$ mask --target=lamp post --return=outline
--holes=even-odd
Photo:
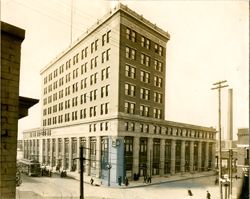
[[[111,163],[108,163],[106,167],[108,170],[108,186],[110,186],[110,171],[112,167]]]
[[[222,84],[227,82],[225,79],[224,81],[220,81],[213,84],[213,85],[217,87],[212,88],[212,90],[218,90],[218,104],[219,102],[218,111],[218,125],[219,141],[218,145],[219,151],[218,155],[219,161],[219,185],[220,195],[220,199],[223,199],[222,186],[222,172],[221,165],[222,167],[221,150],[221,89],[225,87],[228,87],[228,85],[222,85]]]

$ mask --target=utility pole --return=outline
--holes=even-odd
[[[76,158],[75,158],[72,160],[79,159],[80,161],[80,199],[84,199],[84,177],[83,173],[84,171],[83,160],[87,160],[83,157],[83,147],[82,145],[78,148],[80,148],[80,157]]]
[[[218,90],[218,100],[219,104],[218,109],[218,125],[219,141],[218,145],[219,151],[218,158],[219,156],[219,185],[220,195],[220,199],[223,199],[222,186],[222,166],[221,149],[221,89],[229,86],[227,85],[221,85],[227,82],[225,79],[224,81],[220,81],[213,84],[213,85],[217,87],[212,88],[212,90]]]

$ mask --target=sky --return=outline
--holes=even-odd
[[[170,39],[167,44],[166,65],[166,103],[165,120],[218,128],[218,91],[211,89],[215,82],[226,80],[229,87],[222,89],[222,132],[227,133],[227,110],[228,88],[233,88],[233,115],[234,139],[237,139],[237,128],[249,128],[249,5],[247,0],[194,1],[196,0],[176,1],[125,0],[121,2],[170,34]],[[42,80],[40,72],[50,61],[69,46],[70,42],[71,28],[73,41],[95,23],[113,7],[119,1],[104,0],[73,0],[73,7],[70,0],[1,0],[1,20],[26,30],[25,39],[22,44],[21,57],[20,90],[19,95],[33,98],[40,99],[42,91]],[[18,135],[21,139],[23,130],[41,126],[41,105],[40,103],[29,109],[29,116],[19,120]]]

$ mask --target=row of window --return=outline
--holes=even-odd
[[[88,77],[83,78],[81,81],[81,89],[86,88],[87,86],[87,82],[89,78],[89,84],[90,86],[96,84],[98,79],[98,74],[97,72],[93,74],[92,74]],[[58,80],[60,81],[56,81],[44,88],[44,95],[46,95],[48,93],[52,92],[52,91],[57,89],[58,88],[58,84],[59,82],[59,87],[64,85],[64,77],[62,77]],[[110,76],[110,67],[108,67],[101,70],[101,81],[102,81],[109,78]],[[78,83],[74,83],[72,86],[72,91],[73,93],[78,91]],[[67,73],[65,77],[65,83],[67,83],[70,81],[71,73]],[[76,78],[78,74],[78,70],[77,69],[73,71],[73,80],[75,76]],[[68,91],[64,90],[69,94],[66,95],[70,94],[70,86],[69,86],[67,87]]]
[[[48,75],[49,76],[44,77],[44,84],[45,84],[58,76],[58,74],[62,74],[64,71],[64,64],[63,64],[56,69]],[[72,64],[74,65],[78,63],[81,54],[81,59],[87,58],[88,54],[88,47],[86,47],[82,49],[80,53],[75,54],[72,59]],[[111,30],[108,31],[102,35],[102,46],[106,45],[105,44],[110,42],[111,32]],[[90,47],[91,49],[91,53],[93,53],[98,50],[98,45],[99,41],[97,38],[95,41],[91,43]],[[68,70],[71,66],[71,59],[70,59],[66,61],[65,66],[65,70]],[[104,55],[104,53],[107,53],[106,57],[106,61],[110,55],[110,49],[103,53],[102,58]],[[103,58],[102,59],[103,61]]]
[[[136,60],[137,55],[137,51],[134,49],[130,47],[126,46],[126,48],[125,52],[126,58],[134,60]],[[151,66],[151,58],[150,56],[143,53],[141,53],[141,59],[140,57],[141,63],[141,64],[147,66]],[[158,72],[163,72],[163,62],[160,61],[156,59],[154,59],[154,66],[155,70],[160,71]]]
[[[79,119],[83,119],[87,117],[87,108],[83,108],[85,109],[81,109],[78,113],[78,111],[74,111],[70,113],[67,113],[49,118],[43,120],[43,126],[48,126],[53,124],[54,125],[58,123],[59,124],[66,122],[75,121]],[[109,103],[102,103],[100,107],[100,115],[104,115],[109,113]],[[93,107],[89,107],[89,117],[95,117],[97,114],[97,106],[91,106]],[[45,110],[46,110],[45,108],[44,112],[45,114]],[[51,109],[47,109],[50,110],[51,112]]]
[[[136,86],[132,84],[126,83],[125,84],[125,95],[132,96],[130,97],[135,97],[136,95]],[[146,88],[141,88],[140,91],[140,99],[149,100],[150,100],[150,90]],[[163,95],[162,93],[154,92],[154,102],[161,103],[163,102]]]
[[[176,129],[172,127],[165,127],[156,125],[152,125],[143,123],[127,122],[125,122],[124,125],[124,129],[125,131],[136,132],[147,133],[162,134],[180,136],[190,137],[201,138],[213,138],[213,133],[209,132],[205,132],[180,129]],[[138,126],[138,130],[137,128]],[[151,131],[150,129],[151,127]]]
[[[135,105],[137,105],[133,102],[125,102],[124,105],[124,112],[127,113],[131,114],[135,114]],[[141,116],[150,117],[150,111],[151,107],[144,105],[140,105],[140,113],[139,113]],[[154,108],[153,109],[153,118],[161,119],[163,118],[163,114],[162,109]]]
[[[137,42],[137,36],[138,38],[137,32],[127,27],[126,30],[126,38],[131,41],[135,43]],[[151,40],[150,40],[144,36],[141,36],[140,39],[141,47],[144,47],[149,50],[150,48],[151,50]],[[155,42],[154,48],[154,52],[160,55],[161,56],[163,56],[163,47],[160,45],[156,43]]]
[[[98,90],[96,89],[91,91],[90,92],[88,96],[87,93],[82,94],[80,97],[80,104],[87,103],[87,99],[88,97],[90,102],[97,99],[97,94]],[[108,97],[110,92],[110,84],[103,86],[100,89],[100,96],[101,98]],[[62,90],[58,92],[53,94],[53,102],[58,100],[59,99],[63,98],[63,92],[64,90]],[[43,103],[43,105],[46,105],[51,103],[52,101],[52,95],[51,95],[46,98],[44,98]],[[78,97],[74,97],[73,99],[72,97],[72,105],[73,107],[77,105]],[[69,86],[65,88],[65,97],[66,96],[70,95],[70,86]],[[78,90],[77,83],[75,83],[73,89],[73,93],[77,91]],[[56,97],[59,95],[59,98]],[[71,99],[67,100],[70,101],[70,100]],[[68,109],[70,106],[69,104],[69,106]]]

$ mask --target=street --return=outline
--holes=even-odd
[[[84,185],[84,198],[92,199],[96,198],[97,199],[148,199],[160,199],[164,198],[179,199],[183,199],[188,196],[187,191],[189,188],[193,194],[193,199],[206,199],[206,191],[208,190],[211,194],[211,198],[218,198],[218,186],[214,186],[214,175],[209,177],[205,177],[188,180],[179,181],[173,182],[169,182],[156,185],[147,186],[132,188],[113,188],[102,186],[92,186],[86,182]],[[17,195],[16,193],[18,199],[39,198],[79,198],[79,181],[71,178],[61,178],[57,175],[53,174],[52,178],[48,177],[30,177],[23,175],[22,178],[23,182],[20,187],[17,187]]]

